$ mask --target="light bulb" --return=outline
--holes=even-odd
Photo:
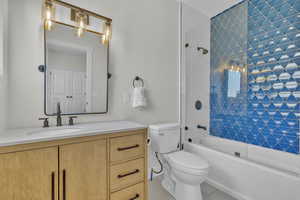
[[[108,44],[107,43],[106,35],[104,33],[102,36],[102,44],[104,45]]]
[[[84,33],[84,29],[79,27],[78,29],[77,27],[77,33],[76,31],[77,35],[76,33],[77,37],[82,37]]]
[[[46,20],[45,23],[45,29],[49,31],[51,31],[53,29],[53,25],[52,20]]]
[[[55,19],[55,8],[51,2],[52,1],[46,1],[44,9],[45,9],[44,14],[44,25],[45,29],[49,31],[53,29],[53,21],[51,21]]]
[[[87,16],[85,14],[81,13],[78,12],[76,15],[77,29],[76,33],[77,37],[82,37],[85,31],[86,27],[86,18]]]
[[[84,28],[84,22],[82,18],[79,23],[79,27],[82,28]]]
[[[111,23],[109,22],[105,22],[103,30],[104,30],[103,32],[102,39],[102,43],[103,45],[107,45],[111,39],[112,35],[111,27]]]
[[[47,20],[51,20],[51,15],[52,17],[51,10],[49,9],[52,9],[48,7],[48,9],[46,11],[46,18]]]

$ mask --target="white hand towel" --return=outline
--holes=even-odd
[[[132,98],[132,106],[133,108],[137,108],[146,107],[147,104],[145,94],[145,88],[143,87],[135,87],[134,89],[133,87]]]

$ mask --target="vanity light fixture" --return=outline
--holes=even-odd
[[[85,32],[90,32],[98,35],[101,37],[101,41],[103,45],[107,45],[111,39],[112,35],[112,19],[95,13],[90,11],[62,1],[60,0],[45,0],[44,7],[44,22],[45,30],[51,31],[55,23],[68,26],[76,29],[76,35],[81,38]],[[75,23],[66,23],[64,20],[60,21],[55,18],[55,5],[61,6],[70,10],[71,16],[70,14],[71,20]],[[90,24],[90,17],[101,21],[100,26],[103,24],[102,31],[94,31],[97,30],[101,30],[101,27],[95,27],[100,23],[94,23],[94,26]]]
[[[238,66],[233,66],[229,67],[230,72],[231,71],[238,72],[245,72],[245,68]]]
[[[44,25],[45,29],[49,31],[53,29],[53,21],[55,17],[55,7],[52,2],[53,1],[48,0],[45,2],[44,9]]]
[[[240,62],[231,60],[229,62],[229,66],[225,68],[228,70],[238,72],[245,73],[246,71],[246,65],[242,65]]]

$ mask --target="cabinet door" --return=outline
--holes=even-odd
[[[107,200],[107,164],[107,159],[106,140],[100,140],[96,141],[75,144],[65,145],[60,147],[60,166],[61,180],[60,182],[61,200]]]
[[[0,199],[11,200],[58,200],[58,147],[54,148],[49,148],[37,150],[5,154],[0,154]]]

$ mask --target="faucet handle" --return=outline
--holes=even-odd
[[[43,128],[48,128],[49,127],[49,123],[48,118],[39,118],[39,120],[43,120]]]
[[[70,116],[69,119],[69,125],[72,126],[74,125],[74,119],[78,117],[76,116]]]

